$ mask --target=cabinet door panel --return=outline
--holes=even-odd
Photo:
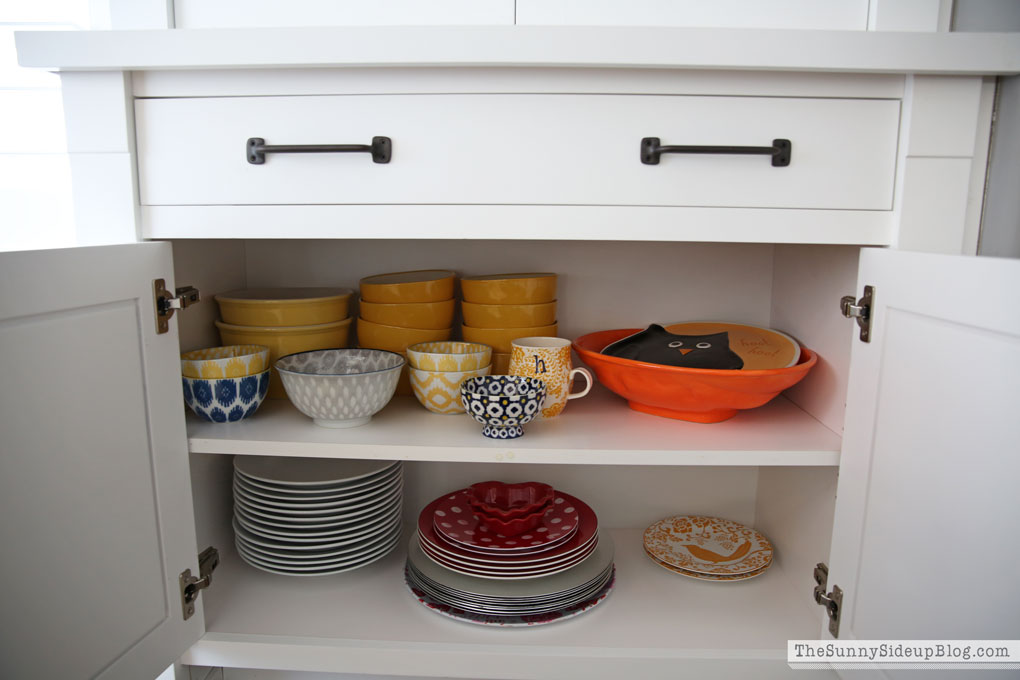
[[[844,589],[840,639],[1014,639],[1020,632],[1016,611],[1020,598],[1020,584],[1005,576],[1020,559],[1020,515],[1016,510],[1015,480],[1020,476],[1020,423],[1015,414],[1020,395],[1020,311],[1014,295],[1020,286],[1020,261],[875,250],[862,252],[859,284],[876,286],[871,343],[854,342],[829,582]]]
[[[152,278],[172,276],[169,243],[0,254],[0,372],[0,434],[4,454],[0,458],[0,540],[6,557],[0,562],[0,579],[7,585],[0,634],[0,676],[7,678],[154,678],[202,634],[202,615],[183,621],[176,575],[187,567],[197,574],[194,528],[178,372],[176,332],[155,335]]]
[[[384,96],[262,97],[139,100],[137,110],[141,202],[146,205],[386,204],[634,205],[891,210],[899,113],[898,101],[790,98],[591,95],[394,95]],[[790,167],[774,167],[765,155],[664,154],[659,165],[642,165],[639,148],[643,137],[660,137],[662,145],[770,146],[776,137],[792,140]],[[367,153],[268,154],[264,165],[248,164],[245,151],[247,138],[263,138],[268,145],[368,144],[374,136],[390,136],[394,153],[389,164],[375,164]]]

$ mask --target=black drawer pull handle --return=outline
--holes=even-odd
[[[661,146],[659,138],[647,137],[641,140],[640,156],[643,164],[654,165],[659,164],[661,153],[711,154],[752,155],[768,155],[772,157],[772,167],[784,167],[789,166],[792,152],[792,145],[789,139],[774,139],[771,146]]]
[[[366,152],[371,153],[373,162],[384,164],[390,162],[392,150],[392,143],[390,137],[375,136],[370,145],[358,144],[314,145],[266,145],[264,138],[248,138],[246,146],[246,156],[249,164],[264,164],[266,153],[335,153]]]

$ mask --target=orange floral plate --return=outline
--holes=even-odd
[[[653,558],[668,565],[699,574],[718,575],[730,575],[745,574],[764,568],[771,563],[774,550],[767,538],[756,530],[726,519],[692,515],[681,515],[662,519],[645,529],[643,541],[646,552]]]
[[[685,570],[668,564],[657,559],[646,551],[646,554],[650,560],[659,566],[667,570],[687,577],[705,581],[717,581],[724,582],[745,580],[759,576],[765,572],[771,565],[771,562],[764,567],[753,571],[741,574],[727,575],[721,575],[703,574]]]

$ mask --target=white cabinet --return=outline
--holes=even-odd
[[[368,26],[391,25],[401,26],[456,25],[512,25],[514,21],[514,0],[431,0],[427,2],[412,0],[293,0],[284,7],[270,0],[176,0],[172,5],[176,29],[240,28],[283,26],[295,27],[310,26]]]
[[[818,3],[807,0],[769,0],[765,2],[742,0],[729,0],[707,3],[694,0],[516,0],[517,25],[597,25],[620,26],[669,26],[821,30],[865,30],[868,24],[869,6],[865,0],[848,0],[838,3]]]
[[[823,610],[812,602],[812,567],[831,558],[833,578],[863,618],[845,622],[852,635],[905,630],[968,637],[967,621],[987,612],[1009,626],[1008,615],[965,597],[928,609],[928,620],[961,621],[960,627],[931,628],[911,611],[875,608],[894,579],[883,578],[884,554],[903,564],[899,534],[881,530],[904,473],[928,469],[959,502],[952,526],[981,525],[970,513],[971,485],[946,482],[960,469],[944,444],[932,460],[910,449],[910,429],[924,426],[925,402],[940,405],[939,440],[966,442],[971,422],[952,422],[945,410],[965,405],[974,413],[995,413],[1016,394],[1017,372],[987,370],[980,376],[927,374],[914,363],[935,350],[871,370],[876,359],[907,348],[915,330],[939,334],[930,347],[979,342],[1010,364],[1020,331],[1009,295],[1019,282],[1018,264],[883,252],[887,270],[857,278],[859,245],[904,243],[906,160],[961,153],[954,140],[975,134],[975,124],[942,119],[955,146],[944,149],[926,124],[941,100],[914,98],[926,81],[905,76],[778,74],[477,68],[467,68],[138,73],[121,101],[138,114],[138,145],[120,151],[139,162],[142,236],[173,239],[176,283],[198,285],[206,294],[247,285],[353,285],[367,273],[442,266],[467,274],[512,270],[561,272],[561,335],[687,318],[739,319],[788,331],[824,359],[806,381],[774,403],[717,425],[698,425],[638,414],[602,389],[576,402],[557,420],[536,424],[511,447],[482,439],[471,423],[432,416],[410,401],[392,403],[367,426],[341,432],[318,429],[285,402],[266,404],[251,422],[219,427],[192,422],[182,431],[179,402],[173,408],[178,464],[188,441],[197,544],[180,549],[193,571],[196,550],[213,542],[224,554],[199,616],[205,629],[198,643],[166,648],[167,662],[182,652],[185,664],[304,671],[475,678],[786,677],[785,641],[822,635]],[[521,630],[484,630],[437,617],[402,591],[402,550],[367,569],[324,579],[294,579],[255,572],[232,555],[229,521],[231,454],[399,458],[406,462],[408,520],[437,493],[485,478],[540,478],[591,501],[618,546],[619,585],[604,606],[563,625]],[[674,193],[668,181],[637,182],[632,173],[678,170],[671,157],[657,167],[639,164],[637,137],[660,136],[665,144],[687,143],[631,122],[670,126],[690,102],[700,112],[696,127],[743,131],[776,114],[791,115],[809,172],[789,190],[754,194],[790,167],[737,170],[736,191],[721,191],[725,162],[682,174]],[[683,580],[646,560],[640,546],[641,528],[664,515],[687,512],[722,515],[757,526],[777,545],[777,564],[761,578],[732,585]],[[361,139],[318,139],[290,114],[312,110],[317,132],[349,114],[362,135],[390,134],[371,124],[384,119],[421,139],[406,145],[411,170],[394,185],[375,181],[390,169],[361,157],[308,165],[299,157],[248,167],[243,139],[259,135],[271,143],[363,143]],[[851,322],[838,316],[837,301],[866,284],[897,292],[914,274],[920,284],[968,279],[949,313],[913,297],[901,313],[881,312],[872,345],[861,351]],[[559,178],[548,155],[532,169],[520,148],[530,131],[559,140],[574,129],[627,136],[618,153],[630,164],[606,178],[588,133],[560,144],[571,172]],[[487,147],[477,176],[452,162],[429,174],[459,130],[475,145],[495,127],[507,144]],[[852,163],[841,172],[827,165],[827,129],[817,112],[833,110],[842,128],[878,135],[876,146],[839,139]],[[180,319],[181,347],[215,343],[213,303],[189,309]],[[1007,536],[1018,528],[1004,501],[989,492],[978,507]],[[929,547],[925,582],[953,591],[967,577],[937,563]],[[909,419],[903,425],[876,417],[874,379]],[[925,521],[924,505],[938,500],[914,489],[915,508],[888,525],[905,530]],[[163,378],[146,383],[172,401],[179,398],[173,357],[166,356]],[[1011,468],[989,452],[984,492],[1001,490]],[[1017,426],[1002,416],[989,436],[1006,449],[1018,438]],[[956,314],[977,294],[1004,318]],[[922,186],[967,192],[963,178],[921,178]],[[187,492],[156,494],[161,504],[188,504]],[[954,233],[964,227],[948,217],[926,228]],[[939,399],[966,381],[987,388]],[[968,549],[993,538],[978,530],[962,544]],[[859,193],[822,181],[827,171]],[[865,625],[880,615],[901,628]],[[1002,542],[993,555],[1006,560],[1013,549]],[[228,128],[251,115],[252,131]],[[929,400],[910,405],[897,389]],[[844,416],[858,429],[843,435]],[[423,113],[407,122],[399,111]],[[868,487],[873,469],[882,485]]]

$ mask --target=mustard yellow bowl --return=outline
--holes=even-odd
[[[333,323],[303,326],[281,327],[267,327],[247,326],[230,324],[220,321],[215,322],[219,330],[221,339],[224,344],[259,344],[269,348],[269,365],[272,366],[281,357],[310,350],[344,348],[348,346],[348,338],[352,318],[347,318]],[[286,395],[282,382],[274,366],[267,397],[274,399],[285,399]]]
[[[405,303],[378,303],[361,300],[359,306],[361,318],[374,323],[407,328],[430,329],[446,329],[452,326],[457,301],[453,298],[446,300],[435,302]]]
[[[464,324],[476,328],[505,328],[528,327],[549,325],[555,322],[557,318],[557,306],[555,301],[535,304],[486,304],[466,302],[462,303],[463,320]]]
[[[411,367],[419,370],[453,372],[477,370],[490,364],[492,352],[492,347],[483,344],[453,341],[440,341],[419,343],[408,347],[406,352],[408,361]]]
[[[215,295],[224,323],[248,326],[304,326],[324,324],[337,322],[348,317],[350,298],[353,292],[350,288],[255,288],[232,291]]]
[[[555,273],[511,273],[466,277],[462,277],[461,282],[462,295],[465,302],[484,304],[535,304],[555,301],[557,277]]]
[[[445,340],[450,337],[452,329],[428,329],[406,328],[374,323],[359,317],[357,325],[358,345],[363,348],[381,349],[399,353],[406,354],[407,347],[421,342]]]
[[[479,369],[468,371],[431,371],[409,368],[410,382],[414,395],[425,408],[434,413],[445,414],[456,414],[465,412],[462,402],[460,389],[461,383],[468,379],[489,374],[491,367],[487,365]]]
[[[511,357],[511,353],[493,353],[492,357],[491,372],[492,375],[509,375],[509,369]]]
[[[411,303],[444,301],[454,297],[454,285],[455,273],[448,270],[416,270],[375,275],[361,279],[359,285],[362,300],[378,303]]]
[[[182,377],[208,379],[245,377],[263,372],[269,368],[269,349],[266,345],[235,345],[200,349],[187,352],[181,354]]]
[[[556,323],[548,325],[516,328],[478,328],[462,325],[462,336],[465,341],[485,344],[491,346],[496,353],[510,353],[512,341],[518,338],[533,336],[556,336],[558,327]]]

